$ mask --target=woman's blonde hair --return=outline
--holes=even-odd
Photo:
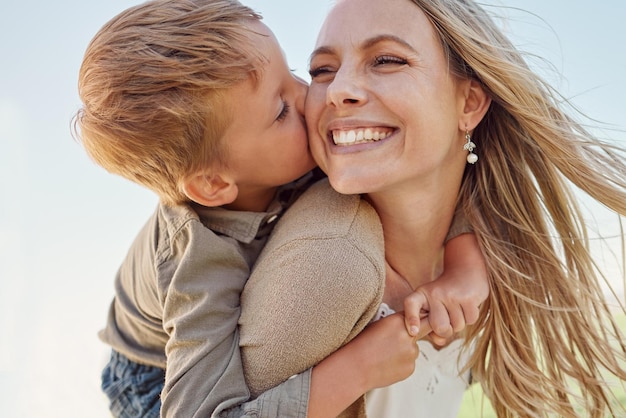
[[[492,99],[490,110],[472,135],[480,150],[480,161],[466,170],[459,200],[479,239],[490,274],[491,295],[478,324],[471,328],[470,336],[476,339],[476,350],[470,363],[476,380],[480,381],[498,416],[576,416],[583,407],[584,416],[600,417],[623,409],[612,397],[601,371],[606,370],[626,381],[625,359],[626,345],[600,288],[601,274],[590,255],[586,225],[573,190],[572,184],[619,215],[626,215],[626,151],[614,145],[598,140],[564,111],[565,100],[531,70],[521,54],[503,34],[485,10],[471,0],[412,0],[428,16],[440,38],[453,72],[460,77],[470,77],[480,81]]]
[[[225,110],[224,98],[228,88],[250,77],[257,78],[259,57],[251,43],[249,23],[260,19],[258,14],[234,0],[155,0],[127,9],[104,25],[88,45],[79,74],[79,92],[83,106],[73,118],[73,134],[80,140],[92,159],[107,170],[145,186],[156,192],[165,204],[175,204],[187,200],[181,189],[181,182],[196,171],[223,162],[225,150],[220,138],[232,115]]]

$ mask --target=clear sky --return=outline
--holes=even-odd
[[[103,324],[112,294],[114,274],[135,234],[153,210],[157,201],[153,194],[95,166],[70,136],[69,120],[80,104],[76,92],[77,73],[86,45],[103,23],[136,1],[33,0],[28,2],[4,1],[0,4],[0,37],[3,41],[0,69],[0,325],[0,417],[107,417],[106,403],[99,390],[99,374],[109,350],[97,340],[96,334]],[[626,82],[624,74],[626,67],[626,4],[623,0],[573,1],[541,0],[487,0],[499,6],[496,13],[512,18],[507,27],[517,45],[551,61],[553,69],[537,64],[540,71],[589,116],[614,126],[617,130],[602,130],[602,135],[626,142]],[[307,58],[330,0],[243,0],[261,12],[283,46],[293,69],[306,79]],[[607,235],[617,235],[615,220],[593,211],[600,230]],[[609,263],[614,258],[607,247],[603,253]]]

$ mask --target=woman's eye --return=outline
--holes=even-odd
[[[332,72],[331,68],[326,66],[321,66],[323,67],[316,67],[309,69],[309,73],[312,79],[323,75]]]
[[[376,56],[374,60],[375,65],[386,65],[390,64],[399,65],[405,65],[409,62],[405,59],[394,56],[388,55],[382,55],[380,56]]]
[[[283,101],[283,106],[280,113],[279,114],[276,119],[276,121],[282,121],[286,118],[288,114],[290,109],[290,105],[287,102]]]

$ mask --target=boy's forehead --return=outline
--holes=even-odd
[[[284,59],[285,55],[272,30],[260,20],[253,20],[248,25],[252,31],[251,41],[251,45],[256,49],[257,53],[260,52],[269,59],[269,56],[275,54]]]
[[[259,20],[251,20],[246,24],[250,30],[251,34],[250,39],[252,46],[259,46],[263,47],[265,45],[273,43],[271,42],[276,42],[274,35],[270,28],[261,21]]]
[[[277,65],[286,64],[286,57],[284,52],[270,28],[261,21],[250,21],[248,25],[251,30],[250,42],[251,54],[253,54],[258,58],[255,61],[255,71],[251,76],[254,85],[258,85],[270,66]]]

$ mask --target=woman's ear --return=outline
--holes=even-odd
[[[461,116],[459,120],[459,128],[461,131],[472,130],[478,125],[485,115],[491,103],[491,98],[487,93],[480,82],[471,78],[462,83],[462,89],[463,99],[461,112]]]
[[[202,172],[192,176],[183,182],[183,192],[190,200],[201,205],[209,207],[214,207],[221,206],[232,203],[238,197],[238,188],[233,178],[224,173],[210,173]]]

